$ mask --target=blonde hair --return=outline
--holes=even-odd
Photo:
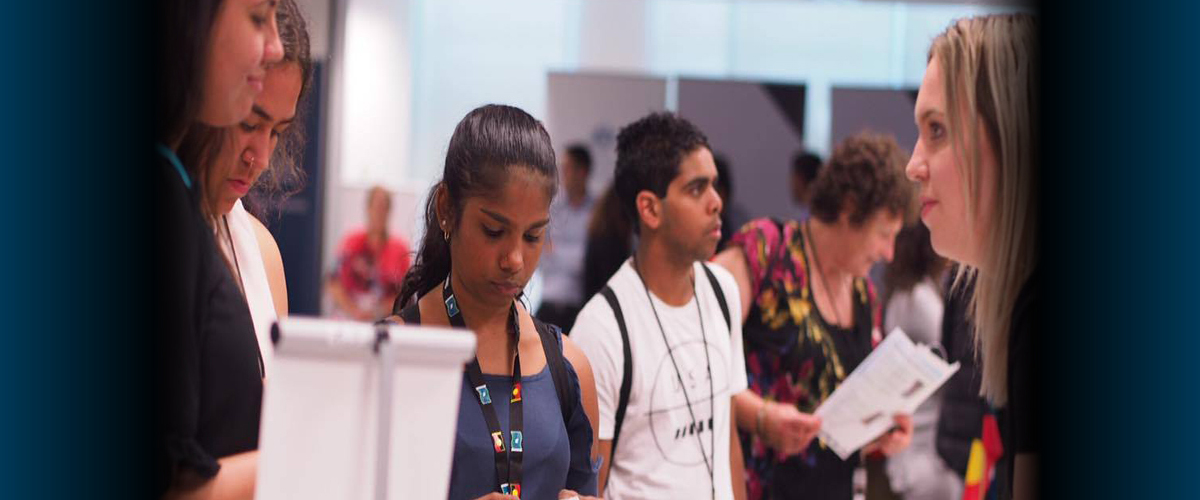
[[[982,394],[999,407],[1007,402],[1008,343],[1013,311],[1020,293],[1037,263],[1037,170],[1038,154],[1037,45],[1035,20],[1028,14],[1001,14],[959,19],[933,41],[928,59],[936,58],[943,73],[950,131],[966,197],[970,235],[975,233],[982,188],[980,128],[981,123],[996,155],[997,167],[991,187],[994,203],[985,222],[985,239],[975,243],[981,254],[977,262],[982,270],[960,265],[956,285],[975,277],[975,290],[969,310],[974,321],[976,351],[982,367]]]

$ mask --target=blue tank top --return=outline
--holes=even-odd
[[[548,365],[536,374],[522,377],[524,434],[522,498],[537,499],[554,499],[561,489],[570,489],[586,495],[596,495],[598,467],[593,467],[590,457],[592,430],[579,398],[576,402],[571,421],[565,424]],[[449,496],[451,500],[471,500],[496,490],[497,480],[492,443],[475,391],[464,374],[461,390]],[[493,394],[508,394],[511,390],[511,376],[485,374],[484,379]],[[492,398],[501,427],[507,435],[509,428],[508,398]],[[579,380],[569,360],[566,364],[569,380],[575,387],[575,394],[579,394]]]
[[[570,406],[571,420],[565,421],[549,363],[538,373],[521,377],[523,401],[524,446],[522,467],[521,496],[528,499],[556,498],[559,491],[566,489],[588,496],[596,496],[600,461],[592,462],[590,455],[593,442],[593,430],[583,407],[578,376],[570,361],[563,357],[562,361],[574,400]],[[455,443],[448,499],[453,500],[473,500],[499,489],[492,440],[474,389],[464,369],[462,379]],[[508,394],[512,391],[511,376],[483,374],[484,380],[493,394]],[[509,397],[492,398],[501,429],[506,435],[509,431]],[[400,311],[399,315],[406,324],[421,324],[419,309],[415,303]],[[562,335],[556,328],[557,344],[561,350]],[[548,327],[534,318],[535,328]]]

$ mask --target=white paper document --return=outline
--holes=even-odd
[[[823,420],[818,436],[843,460],[887,431],[894,425],[893,414],[898,413],[913,414],[919,405],[935,392],[959,367],[959,363],[949,364],[932,352],[928,346],[914,344],[899,327],[891,332],[814,412]]]

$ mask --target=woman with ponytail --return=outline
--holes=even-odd
[[[476,360],[467,366],[462,387],[449,495],[450,499],[559,498],[559,494],[596,494],[596,478],[594,423],[598,412],[592,371],[584,355],[553,326],[537,321],[518,299],[539,261],[549,223],[549,208],[558,183],[553,146],[542,124],[519,108],[489,104],[471,111],[457,126],[449,144],[442,179],[432,188],[426,206],[424,236],[414,264],[406,274],[390,320],[406,323],[470,328],[477,338]]]

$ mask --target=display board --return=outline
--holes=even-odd
[[[269,500],[320,499],[444,498],[447,494],[464,365],[474,353],[475,337],[467,331],[415,326],[375,326],[365,323],[299,318],[283,319],[273,336],[276,340],[274,366],[265,383],[256,498]]]

